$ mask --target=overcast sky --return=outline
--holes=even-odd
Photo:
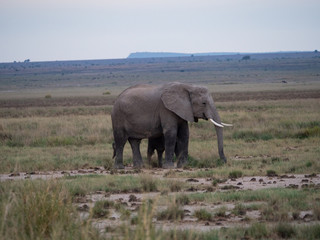
[[[0,0],[0,62],[22,61],[26,59],[34,61],[91,59],[125,58],[132,52],[150,51],[155,52],[176,52],[189,53],[212,52],[257,52],[280,51],[312,51],[320,48],[320,0],[314,0],[111,0]]]

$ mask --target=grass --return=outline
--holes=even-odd
[[[242,177],[243,173],[242,172],[238,170],[235,170],[229,173],[229,178],[238,178]]]
[[[95,218],[101,218],[108,217],[109,213],[108,209],[110,206],[110,205],[109,201],[97,201],[91,211],[92,217]]]
[[[194,213],[194,215],[198,220],[203,221],[211,221],[213,220],[213,216],[212,213],[209,212],[205,209],[198,209],[200,210],[196,210]]]
[[[277,235],[281,238],[286,238],[284,239],[292,238],[297,234],[295,228],[291,225],[287,223],[283,223],[281,222],[275,227],[275,231]]]
[[[78,219],[74,206],[72,204],[72,199],[68,191],[63,185],[56,181],[26,181],[0,185],[0,236],[4,239],[69,239],[73,238],[82,239],[100,239],[98,231],[91,226],[90,222],[85,222]]]
[[[312,168],[316,171],[320,171],[320,164],[317,160],[319,137],[317,133],[320,124],[318,110],[320,106],[317,100],[310,99],[298,100],[289,101],[285,100],[257,102],[251,101],[230,103],[226,102],[217,104],[222,119],[226,122],[232,122],[236,125],[232,128],[225,128],[225,152],[229,161],[227,165],[222,164],[218,156],[215,132],[209,122],[201,120],[197,123],[190,124],[189,166],[200,168],[213,167],[218,175],[226,177],[233,171],[240,171],[245,175],[254,175],[261,174],[260,171],[275,170],[278,174],[305,172]],[[95,106],[72,107],[29,108],[18,110],[1,108],[0,111],[9,111],[10,115],[0,118],[0,153],[0,158],[3,163],[0,167],[0,172],[49,170],[70,169],[76,169],[85,165],[92,166],[105,166],[109,169],[113,164],[111,144],[113,140],[110,116],[104,108]],[[124,161],[126,165],[131,164],[131,149],[127,143],[124,153]],[[239,131],[250,132],[260,137],[254,139],[247,135],[238,135]],[[141,151],[145,159],[147,145],[145,139],[141,145]],[[263,132],[271,134],[271,138],[261,139]],[[307,137],[296,137],[300,134],[308,131]]]
[[[182,220],[184,217],[184,211],[178,207],[176,206],[171,206],[164,210],[158,213],[157,218],[157,220],[168,220],[175,221]]]
[[[110,115],[114,99],[125,88],[136,83],[162,83],[168,81],[179,81],[196,82],[194,78],[208,86],[213,93],[217,108],[223,121],[233,123],[234,127],[224,129],[224,151],[228,159],[227,165],[219,160],[215,130],[210,122],[201,120],[190,124],[189,158],[187,168],[194,167],[193,171],[169,171],[164,180],[142,173],[121,175],[121,171],[105,176],[93,175],[72,177],[66,176],[58,180],[12,181],[0,182],[0,239],[99,239],[107,237],[117,239],[273,239],[291,238],[296,239],[320,239],[319,189],[311,187],[304,189],[269,189],[254,191],[234,191],[194,193],[183,193],[190,185],[175,179],[181,177],[211,179],[213,187],[229,178],[258,175],[307,174],[320,172],[319,146],[320,138],[318,69],[313,58],[281,59],[256,59],[252,56],[250,60],[240,62],[236,59],[211,58],[204,61],[198,58],[160,59],[141,60],[149,63],[129,60],[62,63],[1,64],[0,129],[0,173],[33,172],[55,170],[59,171],[95,167],[104,167],[108,170],[113,169],[112,144],[113,140]],[[195,212],[195,216],[203,221],[228,216],[227,212],[246,218],[246,213],[253,210],[261,212],[262,222],[247,220],[246,227],[232,227],[206,232],[183,230],[166,231],[155,227],[154,218],[174,222],[184,218],[183,206],[202,203],[206,204],[236,204],[233,209],[219,208],[211,212],[204,207]],[[84,220],[78,216],[74,203],[98,191],[108,194],[152,192],[162,193],[159,198],[144,201],[137,212],[130,211],[122,204],[103,200],[97,202],[91,207],[89,217]],[[100,235],[95,227],[95,223],[109,217],[112,208],[119,213],[123,226],[108,227],[106,232]],[[295,224],[301,211],[312,211],[312,225]],[[132,165],[132,151],[128,143],[124,151],[124,165]],[[142,155],[146,162],[147,142],[143,140],[141,146]],[[271,78],[280,83],[269,83]],[[282,84],[280,79],[286,79],[287,84]],[[69,69],[68,73],[61,72],[61,69]],[[74,87],[76,83],[87,87]],[[284,72],[283,66],[290,70]]]
[[[263,202],[268,204],[266,206],[271,208],[276,206],[278,209],[282,209],[287,212],[295,210],[308,210],[312,209],[315,205],[317,201],[316,199],[319,193],[319,189],[280,189],[276,188],[274,189],[265,189],[253,191],[246,190],[240,191],[215,192],[213,193],[209,192],[205,193],[193,193],[188,195],[190,201],[204,202],[209,203],[230,202],[230,203],[253,202]],[[261,205],[262,209],[265,205]]]

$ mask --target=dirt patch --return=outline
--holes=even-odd
[[[130,193],[116,193],[99,191],[83,196],[75,196],[74,203],[82,219],[87,219],[90,215],[96,203],[100,201],[108,201],[112,203],[112,207],[108,207],[108,215],[101,218],[98,217],[93,219],[93,224],[102,232],[124,224],[132,225],[133,220],[138,214],[143,202],[149,199],[157,204],[154,212],[158,213],[168,208],[168,200],[162,201],[163,197],[183,194],[188,196],[189,194],[211,192],[237,191],[250,190],[255,191],[260,189],[281,188],[320,188],[320,174],[304,174],[286,175],[267,177],[269,176],[247,176],[233,179],[229,179],[213,186],[213,178],[195,178],[179,177],[169,178],[171,172],[185,173],[195,171],[193,170],[184,170],[144,169],[139,171],[129,168],[116,172],[111,172],[106,170],[102,168],[84,169],[69,171],[35,172],[25,173],[0,174],[0,181],[18,180],[25,179],[45,179],[60,178],[66,176],[83,176],[91,174],[104,175],[116,174],[119,175],[129,175],[148,174],[155,178],[185,182],[192,186],[193,191],[189,189],[183,191],[166,193],[156,192]],[[200,231],[208,231],[227,227],[248,226],[254,222],[265,222],[262,216],[262,210],[248,207],[251,205],[267,205],[268,198],[264,201],[254,202],[241,202],[242,210],[235,210],[240,207],[232,202],[214,203],[191,200],[180,206],[184,214],[183,219],[175,220],[159,220],[155,215],[152,220],[156,227],[165,230],[175,229],[180,230],[190,229]],[[312,211],[300,211],[296,214],[290,213],[286,213],[289,219],[296,224],[305,224],[318,223],[319,221],[314,219]],[[213,216],[208,220],[199,219],[195,213],[203,209]],[[267,222],[272,224],[272,221]]]
[[[145,169],[137,171],[136,169],[128,168],[116,172],[107,170],[102,167],[97,167],[95,168],[61,171],[27,172],[18,172],[7,174],[0,174],[0,181],[30,179],[50,179],[74,176],[82,176],[95,174],[100,175],[108,175],[112,174],[125,175],[147,174],[153,177],[162,179],[166,178],[175,181],[181,181],[199,187],[198,189],[207,189],[202,186],[211,186],[212,184],[213,178],[200,178],[168,177],[172,172],[183,173],[193,172],[195,170],[185,170],[177,169],[173,170],[155,169]],[[247,190],[256,190],[270,188],[297,188],[316,187],[320,187],[320,174],[304,174],[284,175],[268,177],[269,176],[247,176],[239,178],[232,178],[227,180],[222,183],[218,183],[217,186],[219,190],[228,190],[232,189]]]

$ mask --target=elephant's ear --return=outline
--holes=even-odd
[[[173,83],[166,86],[163,91],[161,98],[166,108],[173,112],[183,119],[190,122],[194,122],[193,110],[192,107],[191,100],[189,92],[186,87],[182,84],[178,83]]]

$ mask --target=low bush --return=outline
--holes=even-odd
[[[277,235],[282,238],[291,238],[295,236],[296,235],[296,231],[294,227],[288,223],[279,223],[274,229]]]
[[[229,178],[238,178],[242,177],[243,173],[242,172],[238,170],[235,170],[229,173]]]
[[[217,209],[216,208],[215,215],[215,216],[220,217],[226,217],[226,211],[227,211],[226,207],[221,207]]]
[[[173,203],[167,207],[168,208],[162,211],[157,214],[157,219],[160,220],[174,220],[172,221],[181,220],[184,218],[184,211],[178,204],[174,203]]]
[[[198,220],[205,221],[211,221],[213,220],[213,216],[212,213],[209,212],[205,209],[198,209],[200,210],[196,210],[194,213],[194,215],[197,219],[198,217]]]
[[[109,206],[109,202],[107,201],[97,201],[92,209],[92,217],[95,218],[99,218],[108,217],[109,213],[109,209],[108,211]]]
[[[235,207],[232,212],[236,215],[240,216],[245,215],[247,210],[245,206],[244,205],[239,203],[240,204],[236,204]]]
[[[277,175],[276,171],[272,170],[267,170],[266,175],[269,177],[273,177],[277,176]]]
[[[180,195],[179,194],[176,198],[176,204],[179,205],[188,205],[190,202],[190,197],[189,199],[188,195],[184,194]]]
[[[157,182],[156,179],[149,175],[141,175],[140,177],[140,181],[143,191],[148,192],[154,192],[158,190]]]
[[[269,232],[267,228],[266,224],[262,223],[253,223],[246,231],[246,235],[247,235],[254,239],[261,239],[268,238],[269,236]]]

